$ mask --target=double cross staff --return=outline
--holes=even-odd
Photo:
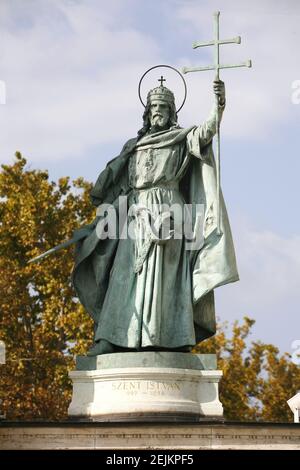
[[[229,44],[233,43],[240,44],[242,40],[240,36],[230,39],[219,40],[219,21],[220,11],[214,13],[214,40],[207,42],[195,42],[192,47],[195,49],[199,47],[210,46],[214,46],[214,65],[205,66],[192,68],[184,67],[181,72],[185,73],[211,70],[215,70],[215,80],[219,80],[219,69],[242,67],[251,67],[252,65],[251,60],[238,64],[231,64],[221,65],[219,62],[219,48],[221,44]],[[221,227],[220,192],[220,127],[219,104],[219,97],[216,96],[216,160],[217,182],[217,233],[221,234]]]

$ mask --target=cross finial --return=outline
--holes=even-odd
[[[161,75],[160,79],[157,80],[160,82],[160,86],[163,87],[163,85],[164,87],[163,82],[166,81],[166,79],[164,79],[162,75]]]

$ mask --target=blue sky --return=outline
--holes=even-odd
[[[296,0],[281,2],[259,0],[208,0],[113,0],[109,2],[92,0],[0,0],[0,79],[6,83],[6,105],[0,105],[1,134],[0,139],[0,162],[11,162],[15,151],[20,150],[33,168],[48,168],[52,180],[64,175],[81,176],[94,182],[106,162],[118,154],[123,143],[141,127],[142,108],[137,96],[138,80],[147,68],[163,63],[179,68],[185,65],[207,65],[214,59],[210,48],[193,50],[191,44],[196,40],[206,41],[212,38],[212,12],[221,10],[220,33],[223,39],[241,35],[242,44],[221,46],[221,63],[239,62],[252,58],[253,69],[226,70],[220,74],[226,85],[227,105],[222,125],[222,185],[234,235],[241,281],[217,290],[217,312],[221,320],[241,319],[245,314],[256,320],[253,338],[271,342],[290,352],[292,340],[300,339],[300,226],[298,213],[300,161],[299,154],[299,128],[300,104],[292,103],[293,83],[300,78],[300,3]],[[182,126],[200,123],[206,118],[213,102],[212,89],[213,72],[187,74],[188,98],[179,118]],[[166,74],[169,83],[180,100],[182,90],[176,80]],[[157,75],[150,76],[147,86],[156,86]]]

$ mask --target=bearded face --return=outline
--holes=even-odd
[[[167,128],[169,122],[170,116],[170,112],[168,104],[166,102],[159,100],[153,100],[152,102],[151,100],[150,111],[150,123],[152,128],[155,128],[159,130],[163,130]]]

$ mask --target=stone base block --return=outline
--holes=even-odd
[[[97,421],[179,421],[196,422],[202,419],[223,419],[223,408],[218,396],[218,384],[223,372],[216,370],[216,360],[214,355],[196,355],[188,353],[158,352],[140,352],[138,353],[119,353],[95,357],[96,358],[81,357],[77,358],[77,370],[69,373],[73,383],[73,396],[68,412],[70,418],[77,419],[89,419]]]

